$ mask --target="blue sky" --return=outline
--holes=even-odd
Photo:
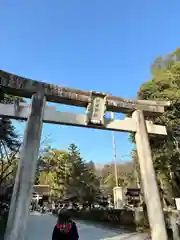
[[[0,27],[1,31],[0,44],[0,68],[7,71],[35,79],[45,81],[63,86],[67,86],[87,90],[94,90],[107,92],[119,96],[131,98],[135,98],[138,89],[143,82],[150,78],[150,65],[156,56],[168,53],[179,47],[180,39],[180,30],[179,26],[180,18],[179,14],[180,4],[180,0],[124,0],[90,0],[37,0],[15,1],[5,0],[0,1]],[[79,147],[84,158],[88,160],[92,160],[99,163],[107,162],[113,160],[112,139],[112,132],[52,125],[44,125],[43,136],[50,135],[53,146],[62,149],[67,149],[68,144],[75,142]],[[117,147],[117,156],[120,161],[121,156],[130,154],[132,146],[128,139],[128,135],[124,133],[116,133]],[[75,112],[82,112],[83,110],[78,108],[67,106],[58,106],[58,109]],[[22,134],[25,125],[17,123],[18,131]],[[129,160],[131,156],[122,157],[123,160]]]

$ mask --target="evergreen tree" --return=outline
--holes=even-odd
[[[75,144],[71,143],[68,149],[69,162],[71,166],[70,187],[71,185],[70,189],[73,189],[74,193],[80,197],[82,197],[83,191],[85,187],[85,180],[87,171],[87,167],[80,155],[80,152],[78,148]]]
[[[95,167],[93,162],[88,163],[83,160],[80,155],[80,152],[78,148],[75,144],[71,144],[68,149],[69,153],[69,159],[71,163],[72,168],[71,171],[71,184],[70,182],[71,187],[70,189],[77,195],[82,202],[86,202],[90,205],[94,202],[96,197],[100,192],[100,182],[96,175],[95,171]]]
[[[10,150],[14,151],[18,149],[20,144],[19,139],[18,141],[18,136],[15,130],[15,128],[12,123],[10,119],[6,117],[2,118],[0,118],[0,145],[5,144]],[[4,103],[7,104],[15,102],[17,100],[23,101],[23,99],[21,98],[16,97],[9,95],[3,94],[1,91],[0,94],[0,103]]]

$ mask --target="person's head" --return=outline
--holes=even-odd
[[[68,222],[70,220],[70,216],[66,213],[64,212],[60,212],[58,216],[58,218],[57,222],[60,223]]]

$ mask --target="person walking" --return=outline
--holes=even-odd
[[[58,216],[57,224],[55,226],[52,235],[52,240],[78,240],[79,238],[79,236],[76,224],[75,222],[71,220],[69,216],[65,212],[61,212]]]

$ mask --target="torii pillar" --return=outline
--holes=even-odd
[[[19,161],[13,192],[13,194],[11,198],[11,202],[8,219],[4,240],[24,240],[25,233],[28,217],[33,185],[34,184],[34,180],[36,169],[40,143],[43,121],[44,112],[45,104],[45,99],[44,94],[40,93],[33,96],[32,101],[29,118],[28,119],[26,129],[24,135],[23,145],[20,156],[20,163]],[[21,112],[21,107],[16,109]]]
[[[168,238],[166,228],[163,211],[158,188],[154,169],[153,164],[152,156],[149,142],[147,128],[143,112],[142,110],[136,110],[133,114],[133,119],[136,121],[137,129],[135,136],[137,150],[139,163],[140,167],[141,179],[144,191],[145,200],[147,208],[149,222],[151,230],[151,234],[152,240],[168,240]]]

